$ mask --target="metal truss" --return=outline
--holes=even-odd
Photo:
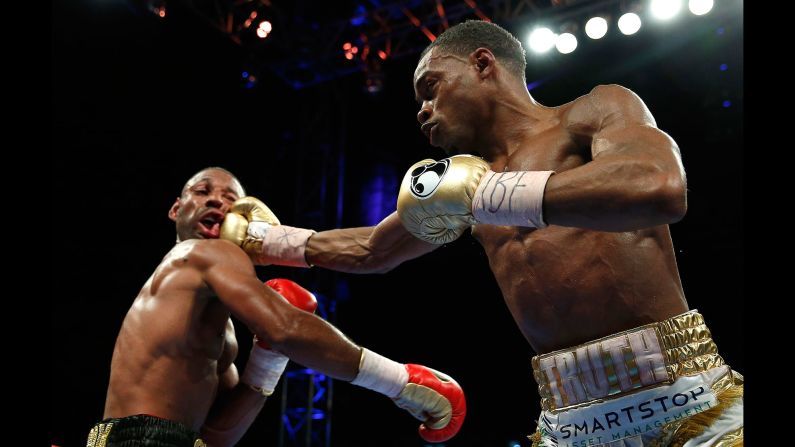
[[[344,19],[324,19],[322,12],[315,11],[319,3],[306,1],[250,0],[174,0],[188,5],[200,19],[226,35],[233,41],[249,50],[251,57],[249,71],[270,70],[296,90],[358,72],[368,73],[368,90],[375,92],[379,90],[378,79],[382,63],[418,53],[451,25],[467,19],[493,20],[508,28],[518,20],[541,19],[563,21],[573,16],[603,9],[623,2],[619,0],[466,0],[447,1],[439,0],[362,1],[347,14],[342,10],[333,15]],[[256,36],[257,23],[265,19],[272,23],[273,31],[265,40]],[[343,46],[347,43],[356,51],[347,58]]]

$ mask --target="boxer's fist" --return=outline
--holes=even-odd
[[[414,164],[404,176],[399,193],[397,207],[398,214],[405,228],[416,237],[433,244],[444,244],[457,239],[465,229],[476,223],[472,213],[472,204],[474,195],[483,176],[489,169],[489,164],[481,158],[469,155],[458,155],[437,161],[427,159]]]
[[[258,199],[248,196],[237,200],[226,215],[222,224],[220,238],[228,240],[243,248],[255,262],[262,252],[262,244],[265,233],[270,226],[280,225],[278,218],[265,204]]]
[[[317,308],[318,304],[314,295],[306,289],[291,280],[279,278],[275,278],[263,283],[267,286],[271,288],[282,296],[295,307],[307,312],[314,313]],[[255,336],[255,341],[258,346],[265,349],[271,349],[269,344]]]
[[[413,364],[405,364],[409,376],[408,382],[397,397],[393,398],[397,406],[406,410],[416,418],[425,422],[419,426],[419,435],[428,442],[443,442],[453,437],[460,429],[464,421],[466,413],[466,404],[463,391],[456,381],[447,375],[424,366]]]

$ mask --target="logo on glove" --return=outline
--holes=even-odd
[[[413,195],[421,200],[429,197],[435,192],[442,180],[450,165],[450,159],[448,158],[418,167],[411,172],[411,185],[410,190]]]

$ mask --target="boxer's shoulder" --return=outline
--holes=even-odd
[[[219,263],[230,262],[250,262],[249,258],[239,247],[228,241],[219,239],[193,239],[178,243],[166,256],[163,263],[176,264],[176,266],[181,266],[201,268],[206,268]]]

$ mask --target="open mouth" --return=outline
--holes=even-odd
[[[220,235],[220,228],[224,218],[224,214],[218,211],[211,211],[207,213],[199,220],[198,224],[200,232],[205,238],[218,238]]]

